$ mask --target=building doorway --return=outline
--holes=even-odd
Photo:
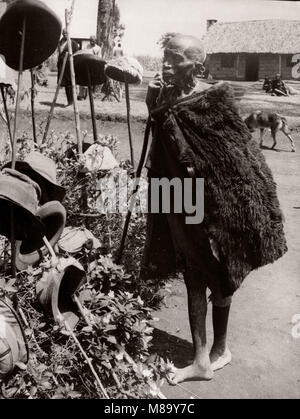
[[[257,81],[259,78],[259,55],[257,54],[247,54],[246,57],[246,63],[245,80],[248,81]]]

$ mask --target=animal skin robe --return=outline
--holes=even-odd
[[[221,289],[224,296],[232,295],[251,271],[275,261],[284,255],[287,249],[283,226],[283,217],[277,196],[276,186],[271,172],[261,151],[239,115],[234,103],[234,92],[227,83],[220,83],[203,92],[197,93],[171,104],[165,103],[152,111],[154,121],[153,140],[148,161],[149,178],[179,178],[183,179],[188,177],[187,167],[193,167],[197,178],[205,178],[205,220],[199,225],[186,225],[185,220],[186,214],[148,214],[147,234],[142,269],[142,277],[147,278],[165,277],[187,268],[203,273],[211,255],[210,242],[216,246],[221,269]]]

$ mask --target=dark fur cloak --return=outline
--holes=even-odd
[[[181,100],[172,105],[166,104],[154,110],[154,136],[150,151],[148,165],[150,178],[187,178],[187,167],[194,167],[197,178],[205,178],[205,217],[202,224],[194,226],[185,225],[183,215],[148,214],[147,233],[142,270],[142,277],[165,277],[185,267],[195,269],[206,264],[208,238],[212,238],[217,245],[222,270],[221,287],[224,296],[232,295],[251,271],[275,261],[284,255],[287,249],[283,228],[283,217],[277,196],[276,186],[271,172],[262,153],[239,115],[234,103],[234,93],[227,83],[221,83],[205,91]],[[186,246],[181,245],[180,235],[173,235],[173,229],[177,228],[185,234]]]

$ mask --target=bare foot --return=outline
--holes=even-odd
[[[229,349],[227,347],[223,353],[219,351],[212,349],[210,355],[211,366],[213,371],[215,371],[219,370],[223,368],[230,363],[232,359],[232,355]]]
[[[196,364],[194,364],[182,369],[176,369],[176,367],[172,373],[171,373],[169,378],[170,382],[172,385],[176,385],[182,382],[187,381],[197,380],[202,381],[208,381],[212,379],[213,377],[213,371],[210,366],[206,368],[203,367]]]

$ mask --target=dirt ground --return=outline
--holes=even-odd
[[[287,98],[275,98],[262,94],[260,84],[243,83],[246,92],[241,104],[242,116],[255,109],[273,110],[286,116],[293,131],[297,152],[291,153],[288,141],[279,133],[277,151],[264,148],[264,154],[277,182],[280,201],[286,218],[285,228],[290,251],[278,262],[252,273],[234,297],[230,319],[228,342],[233,355],[232,363],[223,370],[216,373],[212,382],[192,382],[173,387],[166,384],[162,390],[167,397],[176,399],[189,398],[300,398],[300,340],[292,337],[292,318],[296,313],[300,314],[300,187],[300,95]],[[185,366],[192,358],[192,348],[187,311],[186,289],[182,282],[176,280],[172,285],[172,294],[167,296],[165,306],[154,316],[160,319],[155,325],[154,348],[160,355],[173,361],[176,366]],[[125,103],[113,103],[96,101],[97,122],[100,134],[116,134],[119,139],[118,158],[129,158],[129,151],[125,118]],[[147,111],[143,102],[148,78],[142,87],[132,89],[133,136],[137,161],[142,147],[144,127]],[[55,118],[51,127],[57,132],[75,132],[72,108],[62,108],[66,98],[61,90],[55,114]],[[40,89],[37,101],[38,124],[43,125],[54,94],[55,84],[55,75],[49,76],[50,84],[49,89]],[[89,105],[87,101],[79,104],[82,117],[82,129],[91,132],[91,122],[89,116]],[[29,103],[24,106],[19,132],[30,129],[30,114],[25,110]],[[212,343],[211,306],[207,321],[209,342]],[[271,145],[270,134],[266,134],[266,148]],[[293,87],[300,89],[300,83],[295,83]]]

